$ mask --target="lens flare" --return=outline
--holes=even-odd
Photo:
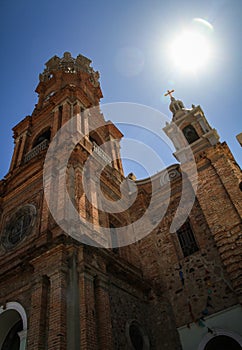
[[[207,29],[212,32],[213,32],[214,29],[212,24],[207,21],[207,20],[200,18],[194,18],[193,21],[194,24],[198,24],[202,26],[202,27]]]
[[[182,70],[189,71],[196,71],[201,68],[205,66],[208,62],[210,55],[210,46],[208,41],[204,36],[199,33],[195,31],[184,31],[177,37],[175,39],[172,43],[170,49],[170,54],[173,61],[176,67]]]

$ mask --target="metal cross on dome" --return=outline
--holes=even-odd
[[[173,89],[171,90],[167,90],[167,94],[166,92],[164,96],[168,96],[169,95],[171,99],[173,97],[172,94],[175,90]]]

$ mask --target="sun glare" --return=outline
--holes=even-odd
[[[210,55],[210,48],[209,43],[205,36],[195,31],[185,31],[180,34],[172,43],[170,50],[171,57],[176,67],[182,70],[195,72],[205,66],[208,62]]]

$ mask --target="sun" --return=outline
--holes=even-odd
[[[195,72],[202,68],[206,66],[209,60],[211,51],[210,47],[209,42],[205,36],[196,31],[191,30],[189,31],[184,31],[173,40],[170,49],[170,55],[172,60],[177,68],[186,71],[191,71]]]

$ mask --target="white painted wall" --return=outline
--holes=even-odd
[[[226,331],[231,331],[237,334],[239,339],[242,339],[242,307],[239,305],[237,305],[222,311],[209,316],[205,317],[205,321],[206,325],[210,328],[224,329]],[[199,349],[199,344],[202,343],[203,338],[208,334],[207,328],[203,328],[196,325],[193,322],[190,329],[185,326],[178,328],[183,350],[195,350]]]

